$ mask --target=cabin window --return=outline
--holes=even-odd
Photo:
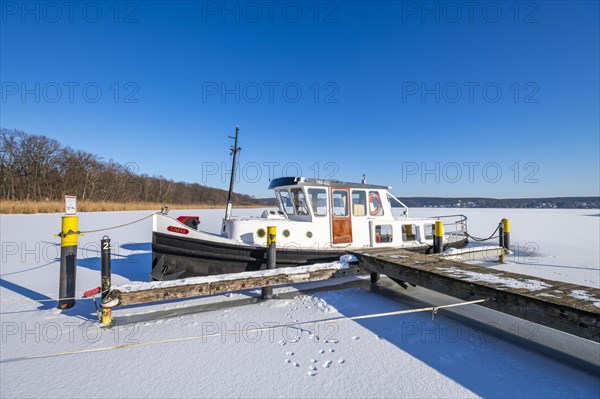
[[[309,188],[308,191],[308,195],[310,204],[311,204],[314,215],[319,216],[325,216],[327,213],[327,194],[325,189]]]
[[[402,235],[403,241],[415,241],[416,239],[416,233],[417,229],[416,225],[412,224],[408,224],[406,225],[402,225]]]
[[[278,192],[282,209],[284,210],[286,214],[290,215],[294,215],[294,210],[290,196],[287,190],[280,190]]]
[[[426,224],[424,227],[424,233],[425,239],[429,240],[433,240],[434,226],[433,224]]]
[[[293,188],[289,191],[291,191],[291,197],[293,206],[295,211],[297,215],[309,215],[308,207],[305,196],[304,191],[300,188]]]
[[[333,206],[333,215],[340,217],[349,216],[348,209],[348,192],[345,190],[333,190],[332,196]]]
[[[369,194],[369,212],[371,216],[379,216],[383,215],[383,207],[381,199],[379,193],[376,191],[370,191]]]
[[[389,243],[393,241],[393,229],[392,225],[376,225],[375,228],[375,242],[378,243]]]
[[[367,201],[366,200],[366,192],[361,190],[352,190],[352,212],[353,216],[366,216]]]

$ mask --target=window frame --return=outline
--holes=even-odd
[[[350,194],[348,189],[342,188],[333,188],[331,192],[331,201],[332,217],[339,218],[350,218],[350,215],[351,216],[349,207],[350,203]],[[345,194],[346,198],[346,203],[344,207],[345,211],[345,214],[341,215],[336,214],[335,211],[335,206],[334,195],[337,193],[335,192],[339,192],[343,193],[342,197],[342,199]]]
[[[307,191],[307,201],[310,205],[310,209],[313,216],[318,217],[326,217],[328,214],[328,193],[326,188],[320,187],[308,187],[306,191]],[[324,213],[322,214],[318,213],[318,199],[319,201],[318,192],[316,195],[317,209],[313,208],[313,203],[311,197],[311,191],[323,192],[325,202],[324,209]]]
[[[368,198],[367,191],[363,189],[352,189],[351,192],[350,196],[352,208],[352,216],[355,217],[364,217],[368,216],[368,211],[367,213],[368,207]],[[356,215],[354,212],[354,207],[355,203],[354,202],[353,195],[355,192],[358,193],[363,193],[365,202],[359,205],[364,205],[365,209],[365,211],[363,215]]]
[[[291,194],[288,189],[281,189],[277,190],[277,197],[278,197],[281,208],[281,209],[285,214],[289,216],[292,215],[296,215],[294,207],[292,200]],[[292,213],[289,213],[287,210],[281,194],[284,192],[287,194],[291,205]]]

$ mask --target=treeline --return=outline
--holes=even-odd
[[[83,201],[152,202],[184,204],[224,205],[227,199],[227,191],[190,183],[176,182],[165,178],[136,173],[124,165],[112,161],[106,161],[97,155],[63,146],[56,140],[40,135],[30,135],[21,131],[2,128],[0,132],[0,180],[1,184],[0,199],[18,201],[43,201],[62,200],[65,195],[75,195]],[[234,194],[234,203],[240,205],[253,205],[259,202],[248,195]]]
[[[423,197],[400,198],[407,207],[440,207],[449,208],[453,207],[468,208],[537,208],[544,209],[548,208],[567,209],[595,209],[600,208],[600,197],[564,197],[542,198],[505,199],[483,198],[445,198]]]

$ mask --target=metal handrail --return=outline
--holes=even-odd
[[[447,218],[454,218],[458,217],[460,219],[450,223],[444,223],[444,226],[450,226],[454,225],[454,234],[458,236],[459,235],[465,237],[467,236],[467,216],[462,214],[454,214],[452,215],[448,215],[432,216],[433,219],[441,220]],[[459,224],[460,226],[460,235],[459,232]]]

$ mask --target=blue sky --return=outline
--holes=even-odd
[[[296,175],[356,181],[365,173],[369,182],[392,185],[397,196],[456,196],[523,197],[600,195],[599,3],[595,1],[485,2],[410,2],[313,1],[234,2],[208,1],[80,2],[70,7],[62,2],[2,2],[1,6],[1,126],[52,137],[63,143],[127,165],[141,173],[226,188],[230,160],[228,149],[235,126],[240,125],[240,179],[235,191],[266,197],[269,176]]]

